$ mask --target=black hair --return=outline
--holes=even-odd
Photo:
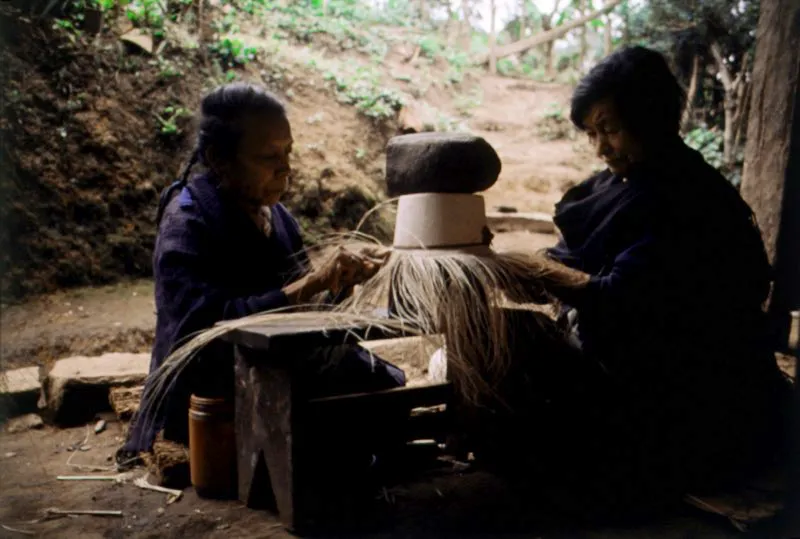
[[[245,117],[255,114],[272,114],[286,118],[286,111],[284,105],[276,96],[259,86],[246,83],[233,83],[220,86],[204,96],[201,105],[200,118],[196,142],[188,161],[181,174],[180,179],[170,186],[162,193],[155,222],[160,222],[164,209],[176,190],[185,186],[195,165],[199,163],[207,167],[206,150],[212,146],[220,159],[226,160],[234,157],[244,131],[241,120]]]
[[[583,121],[593,105],[607,98],[611,99],[625,128],[646,143],[656,142],[673,137],[679,133],[681,117],[686,97],[684,90],[672,72],[664,56],[657,51],[639,46],[634,46],[621,49],[611,54],[590,70],[577,85],[572,97],[570,119],[579,130],[585,129]]]

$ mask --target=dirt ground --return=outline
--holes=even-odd
[[[249,510],[236,501],[224,502],[200,499],[190,487],[177,502],[167,505],[165,494],[139,489],[129,482],[118,484],[102,481],[58,481],[57,475],[99,475],[82,469],[76,465],[108,466],[110,457],[121,442],[121,424],[111,422],[107,430],[97,435],[83,428],[42,430],[0,435],[0,472],[2,495],[0,506],[0,525],[28,532],[38,537],[131,538],[233,537],[276,538],[293,537],[282,528],[273,514],[267,511]],[[689,509],[670,518],[622,529],[556,529],[535,524],[547,516],[541,508],[521,506],[496,479],[479,472],[462,474],[445,472],[434,475],[430,474],[388,489],[393,503],[386,502],[387,521],[378,531],[359,535],[366,538],[467,536],[476,537],[497,537],[499,529],[507,528],[509,522],[522,521],[525,525],[513,533],[503,533],[503,537],[554,539],[600,539],[623,538],[683,539],[694,538],[721,539],[738,537],[729,523]],[[122,516],[77,516],[46,519],[46,509],[101,510],[122,511]],[[0,527],[0,538],[24,536],[19,532]],[[68,452],[67,447],[85,441],[86,451]]]
[[[568,187],[588,178],[597,164],[588,143],[568,126],[564,127],[568,113],[571,88],[561,85],[531,82],[487,76],[480,80],[483,93],[482,105],[475,110],[468,126],[474,133],[485,138],[496,150],[502,161],[502,170],[498,182],[484,193],[488,209],[492,210],[501,205],[514,207],[521,212],[535,211],[552,214],[555,205]],[[561,111],[559,128],[564,130],[565,136],[551,140],[549,136],[543,136],[542,129],[554,127],[545,116],[553,109]]]

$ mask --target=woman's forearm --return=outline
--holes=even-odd
[[[320,293],[326,291],[325,287],[321,284],[320,280],[315,278],[313,274],[310,273],[288,284],[282,288],[282,291],[291,305],[297,305],[307,302]]]
[[[592,276],[587,273],[569,267],[547,256],[541,252],[534,264],[534,270],[537,279],[548,293],[565,302],[572,303],[587,288]]]

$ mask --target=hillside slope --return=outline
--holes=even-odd
[[[192,143],[192,115],[204,91],[226,81],[241,79],[262,83],[286,100],[296,139],[291,190],[286,200],[310,239],[328,231],[352,228],[367,209],[383,198],[384,149],[388,138],[404,130],[470,130],[487,138],[497,149],[504,163],[500,182],[486,194],[488,206],[511,205],[521,210],[549,211],[565,185],[587,176],[587,165],[564,130],[562,112],[569,95],[569,88],[491,77],[469,68],[463,52],[443,47],[422,47],[430,37],[410,28],[382,25],[355,25],[348,19],[283,12],[213,11],[207,15],[206,43],[199,45],[191,18],[165,21],[149,53],[118,38],[132,27],[125,19],[109,22],[98,36],[81,33],[49,20],[31,21],[3,6],[0,13],[8,44],[0,53],[4,66],[2,138],[3,175],[0,184],[2,300],[7,302],[71,287],[113,283],[126,278],[149,277],[155,230],[153,221],[158,193],[178,175]],[[386,237],[391,228],[375,219],[367,231]],[[540,128],[544,119],[562,131],[554,140]]]
[[[137,51],[127,52],[113,36],[101,36],[91,44],[40,25],[3,14],[5,26],[14,27],[15,34],[1,55],[8,79],[4,87],[3,138],[10,143],[3,147],[2,210],[3,296],[6,300],[72,286],[107,283],[126,276],[149,276],[155,231],[153,220],[158,193],[178,175],[191,143],[191,122],[188,115],[177,115],[171,122],[166,109],[194,111],[203,91],[221,82],[219,74],[206,67],[200,51],[167,46],[156,61]],[[381,151],[392,132],[391,125],[372,122],[315,86],[314,77],[298,72],[291,82],[276,83],[269,71],[250,69],[242,77],[262,82],[287,100],[297,139],[295,184],[288,203],[309,219],[310,229],[328,229],[332,226],[351,226],[356,217],[333,204],[344,191],[358,216],[373,204],[379,190],[375,181],[381,179]],[[165,65],[183,66],[178,76],[165,76]],[[162,126],[157,114],[170,123]]]

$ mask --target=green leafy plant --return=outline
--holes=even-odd
[[[258,48],[244,43],[241,39],[233,37],[223,37],[218,41],[209,45],[210,50],[217,55],[225,66],[231,67],[244,65],[256,59],[258,52]]]
[[[738,186],[741,181],[741,176],[743,161],[743,156],[741,151],[737,154],[733,167],[727,167],[724,161],[724,142],[723,135],[718,129],[709,129],[706,127],[697,127],[687,133],[684,137],[686,144],[699,152],[707,163],[716,168],[725,175],[732,184]]]
[[[454,106],[456,110],[462,117],[466,117],[470,116],[473,110],[480,106],[483,96],[479,86],[468,93],[460,94],[454,101]]]
[[[133,0],[126,5],[125,13],[128,19],[137,26],[143,27],[147,27],[158,30],[163,29],[165,14],[165,4],[158,0]]]
[[[435,36],[428,35],[423,37],[419,40],[418,45],[420,47],[422,55],[430,59],[434,59],[439,56],[442,50],[441,44],[438,38]]]
[[[542,115],[537,123],[537,133],[542,139],[550,141],[569,138],[574,139],[576,134],[575,130],[565,113],[560,103],[550,103],[548,107]]]
[[[338,98],[341,102],[353,105],[362,113],[369,117],[380,119],[392,117],[403,105],[403,100],[400,94],[390,89],[385,88],[381,85],[380,72],[372,67],[358,67],[353,74],[347,74],[328,72],[324,75],[326,81],[332,82]]]
[[[160,134],[163,135],[168,136],[180,134],[181,131],[177,123],[178,119],[191,114],[183,107],[168,106],[163,109],[162,114],[155,114],[156,119],[159,121],[160,127]]]
[[[718,169],[723,166],[723,135],[716,130],[699,127],[690,131],[684,138],[687,145],[700,152],[708,163]]]
[[[505,76],[512,76],[517,73],[517,69],[512,60],[507,58],[503,58],[498,60],[496,65],[497,71],[500,75]]]
[[[177,64],[170,60],[159,57],[158,59],[150,62],[151,65],[158,65],[159,69],[159,77],[167,79],[178,77],[182,75],[182,72]]]

